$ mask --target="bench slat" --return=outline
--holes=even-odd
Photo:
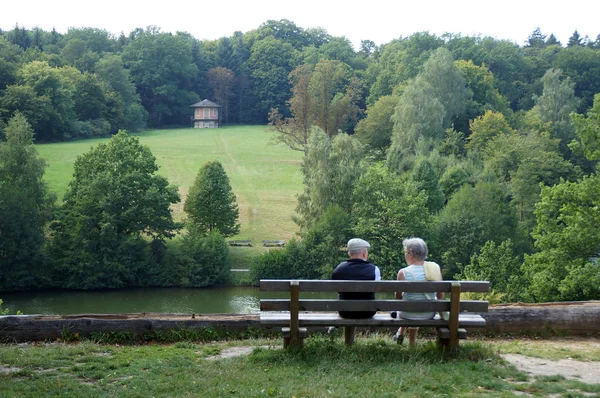
[[[397,291],[412,292],[450,292],[452,281],[413,282],[407,281],[357,281],[325,280],[299,280],[300,288],[300,292],[393,292]],[[290,291],[290,280],[268,280],[264,279],[260,281],[260,291]],[[489,281],[460,281],[460,290],[463,292],[489,292]]]
[[[299,299],[299,306],[301,311],[410,311],[417,312],[440,311],[450,311],[450,302],[447,300],[439,300],[435,301],[423,300],[406,301],[396,300],[346,300],[324,299]],[[260,311],[290,311],[290,299],[262,299],[260,302]],[[477,312],[488,312],[488,301],[474,301],[464,300],[460,302],[460,311]]]
[[[363,326],[367,327],[372,326],[394,327],[403,326],[426,326],[439,327],[447,326],[448,322],[443,320],[436,315],[435,319],[427,320],[409,320],[392,318],[387,314],[376,314],[374,317],[366,319],[348,319],[342,318],[335,313],[322,313],[318,314],[299,314],[299,324],[304,327],[309,326]],[[279,326],[289,326],[290,319],[289,314],[263,313],[260,317],[260,325]],[[485,327],[485,319],[479,315],[463,313],[459,315],[459,327],[463,328],[478,327]]]

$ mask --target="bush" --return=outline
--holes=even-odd
[[[198,230],[192,229],[188,233],[182,240],[182,251],[181,266],[178,273],[179,277],[179,283],[185,287],[205,287],[225,284],[231,280],[231,262],[229,254],[229,249],[225,240],[218,232],[210,232],[206,236]]]
[[[251,264],[250,271],[250,280],[257,284],[261,279],[311,279],[319,277],[318,269],[319,269],[318,259],[310,259],[304,246],[302,243],[292,239],[284,249],[272,249],[265,253],[254,258]]]

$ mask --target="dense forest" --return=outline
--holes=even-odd
[[[211,255],[227,263],[221,229],[205,231],[192,226],[184,244],[169,252],[164,244],[180,227],[168,213],[168,205],[180,200],[172,187],[155,175],[154,159],[137,141],[118,130],[137,131],[145,127],[190,126],[190,105],[205,97],[223,105],[225,123],[270,124],[275,140],[303,153],[304,192],[298,198],[296,220],[301,238],[255,259],[252,277],[326,278],[345,253],[337,251],[349,237],[359,236],[373,243],[372,257],[388,279],[403,265],[401,239],[417,235],[427,240],[433,259],[443,265],[445,278],[490,279],[497,300],[514,301],[586,300],[600,298],[600,177],[596,171],[600,153],[600,34],[594,41],[575,32],[565,44],[537,29],[521,45],[499,39],[448,34],[439,37],[423,31],[379,46],[365,39],[357,52],[346,38],[330,36],[323,28],[304,29],[287,20],[268,21],[256,29],[211,41],[200,41],[185,32],[167,33],[154,26],[115,36],[97,28],[71,29],[65,34],[20,27],[0,32],[0,161],[0,211],[0,290],[48,286],[89,288],[155,285],[204,286],[224,281],[227,277],[199,266]],[[33,142],[53,141],[114,134],[111,143],[78,160],[70,189],[62,205],[56,206],[42,183],[43,167],[32,146]],[[97,208],[98,197],[114,191],[113,208]],[[132,175],[118,159],[124,147],[138,175]],[[133,206],[155,206],[157,211],[131,210]],[[147,184],[136,188],[141,174]],[[143,192],[142,200],[129,199]]]

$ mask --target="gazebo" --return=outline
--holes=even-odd
[[[194,128],[216,128],[220,127],[222,116],[221,106],[207,99],[205,99],[197,103],[191,105],[190,107],[194,109],[194,113],[192,117],[192,123]]]

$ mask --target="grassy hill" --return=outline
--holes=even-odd
[[[229,177],[239,205],[241,230],[236,239],[252,239],[257,246],[264,239],[290,239],[298,229],[291,219],[296,205],[296,196],[302,190],[302,177],[300,169],[302,153],[283,146],[268,144],[272,134],[263,126],[229,126],[221,129],[195,129],[153,130],[138,134],[141,143],[148,146],[156,158],[160,168],[158,173],[166,177],[171,184],[178,186],[183,201],[173,207],[175,219],[184,219],[183,205],[189,188],[193,182],[202,164],[216,159],[222,163]],[[45,176],[51,190],[62,198],[72,178],[73,165],[76,158],[107,139],[91,139],[71,142],[36,145],[38,152],[48,163]]]

